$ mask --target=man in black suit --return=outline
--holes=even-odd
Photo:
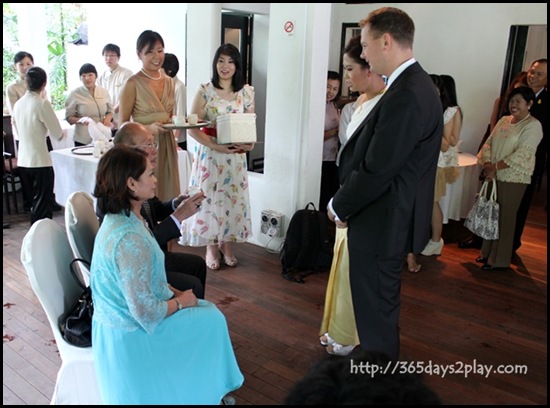
[[[546,167],[547,157],[547,117],[548,113],[547,98],[547,59],[539,59],[532,63],[527,75],[527,80],[530,88],[534,91],[536,96],[533,104],[530,110],[530,114],[541,122],[543,133],[543,138],[539,144],[536,153],[535,168],[531,180],[525,191],[516,216],[516,225],[514,237],[514,255],[521,245],[521,239],[529,210],[535,190],[540,188]]]
[[[384,7],[370,13],[368,17],[360,22],[361,31],[362,57],[368,61],[372,71],[388,78],[387,89],[384,95],[358,128],[341,151],[339,173],[341,187],[329,204],[328,215],[340,226],[348,225],[348,245],[350,261],[350,282],[356,322],[361,345],[364,350],[384,352],[394,359],[399,359],[399,335],[400,289],[403,260],[407,252],[420,253],[428,241],[433,202],[435,177],[443,127],[443,112],[440,99],[430,77],[413,58],[414,23],[406,13],[396,8]]]
[[[168,242],[180,236],[181,221],[193,215],[200,210],[200,206],[204,196],[202,192],[190,196],[186,195],[181,195],[171,200],[163,202],[157,197],[144,201],[141,212],[143,216],[165,255],[165,265],[168,283],[180,290],[192,289],[197,298],[204,299],[206,275],[206,264],[203,258],[195,255],[168,251]],[[153,134],[143,125],[136,122],[125,122],[118,130],[115,136],[114,143],[138,147],[146,151],[152,164],[156,167],[157,153]]]

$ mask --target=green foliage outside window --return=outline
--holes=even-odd
[[[49,74],[49,86],[50,92],[49,97],[55,110],[64,109],[67,90],[67,58],[66,45],[76,39],[78,28],[86,19],[86,11],[83,3],[45,3],[45,9],[47,28],[48,67],[43,67]],[[4,26],[3,31],[4,40],[3,45],[3,96],[5,108],[5,87],[17,77],[13,67],[13,56],[20,50],[17,35],[17,15],[10,3],[3,3],[3,22]],[[33,50],[24,50],[32,54]]]

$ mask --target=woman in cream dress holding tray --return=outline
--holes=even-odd
[[[155,171],[158,180],[157,189],[157,195],[161,201],[171,200],[180,194],[180,187],[177,154],[177,145],[171,130],[163,129],[162,124],[169,123],[173,114],[175,102],[175,91],[173,79],[163,73],[161,69],[164,61],[164,42],[161,36],[156,32],[147,29],[139,37],[137,41],[137,54],[142,63],[142,69],[128,79],[120,94],[119,103],[119,116],[120,124],[130,120],[147,125],[158,142],[158,164]]]
[[[183,245],[194,246],[206,246],[206,263],[209,268],[215,270],[220,268],[219,251],[226,265],[232,267],[238,264],[233,252],[233,242],[245,242],[252,234],[251,227],[247,167],[245,151],[251,151],[255,144],[218,144],[216,137],[216,120],[219,115],[238,113],[254,113],[254,88],[244,83],[243,69],[241,56],[237,48],[230,44],[224,44],[216,51],[212,66],[213,73],[211,82],[201,85],[195,97],[190,112],[198,115],[199,119],[212,122],[206,127],[187,131],[198,143],[195,149],[189,188],[201,188],[207,198],[203,201],[201,211],[192,217],[182,222],[182,235],[179,242]]]
[[[334,249],[334,254],[326,293],[324,313],[320,333],[320,344],[327,346],[327,352],[339,355],[348,355],[359,342],[357,334],[349,278],[349,257],[347,247],[347,228],[337,228]],[[385,89],[385,84],[382,77],[370,71],[370,65],[360,57],[362,50],[359,35],[350,40],[344,51],[343,61],[344,79],[353,92],[363,93],[355,103],[355,110],[346,129],[346,137],[340,139],[345,143],[353,134],[382,96]]]

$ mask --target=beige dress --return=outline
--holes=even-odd
[[[148,125],[157,121],[166,122],[171,116],[174,110],[175,98],[174,81],[169,77],[164,77],[164,91],[160,100],[155,93],[149,86],[146,80],[139,75],[132,76],[136,86],[136,97],[132,115],[133,121]],[[157,195],[161,201],[169,200],[180,194],[180,186],[177,155],[177,145],[171,130],[159,132],[157,140],[159,144],[158,153],[157,166],[155,170],[155,175],[158,179],[157,186]]]

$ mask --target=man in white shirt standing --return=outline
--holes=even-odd
[[[102,87],[108,90],[115,113],[113,120],[113,130],[118,129],[119,94],[124,84],[125,84],[129,77],[133,75],[132,71],[119,65],[120,53],[120,49],[117,45],[109,43],[103,49],[102,54],[108,68],[97,80],[97,85]]]

